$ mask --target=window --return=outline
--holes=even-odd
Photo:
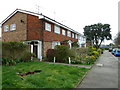
[[[62,35],[66,35],[65,31],[66,30],[62,29]]]
[[[12,24],[11,23],[10,28],[11,31],[16,30],[16,24]]]
[[[55,25],[54,28],[54,33],[60,34],[60,27]]]
[[[45,30],[52,32],[51,31],[51,24],[47,23],[45,23]]]
[[[76,39],[78,39],[77,33],[75,36]]]
[[[6,26],[5,24],[4,29],[5,32],[9,30],[9,26],[7,24]]]
[[[72,38],[74,38],[74,33],[72,33]]]
[[[69,31],[67,31],[67,36],[70,37],[71,37],[71,32]]]
[[[60,45],[60,42],[56,41],[53,41],[52,44],[52,49],[54,49],[56,45]]]

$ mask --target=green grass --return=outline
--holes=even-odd
[[[2,87],[5,88],[75,88],[78,83],[81,79],[85,73],[86,72],[89,70],[85,68],[82,68],[78,67],[63,65],[49,64],[44,62],[32,61],[34,62],[20,63],[14,66],[3,66],[2,69]],[[42,70],[42,72],[29,75],[22,77],[25,79],[23,80],[22,81],[21,76],[19,76],[15,73],[19,72],[23,73],[31,71],[35,71],[33,70]]]
[[[2,89],[2,66],[0,64],[0,90]]]

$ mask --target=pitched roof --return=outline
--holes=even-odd
[[[83,36],[82,34],[74,30],[69,27],[67,27],[67,26],[60,23],[42,14],[37,13],[25,10],[20,9],[16,9],[15,11],[11,13],[8,17],[1,22],[1,26],[3,24],[8,20],[14,15],[18,12],[20,12],[33,15],[36,16],[40,17],[38,18],[40,19],[44,19],[53,23],[66,29],[68,29],[68,30],[80,35]]]

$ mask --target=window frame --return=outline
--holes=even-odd
[[[76,37],[75,36],[74,32],[73,34],[72,32],[72,38]]]
[[[51,24],[46,22],[45,23],[45,30],[51,32],[52,31]]]
[[[54,33],[59,34],[60,34],[60,27],[56,25],[54,25]],[[58,32],[58,30],[59,30],[59,31]]]
[[[10,31],[9,30],[9,25],[4,25],[4,32]],[[6,29],[6,27],[7,27],[7,28]]]
[[[75,38],[76,39],[78,39],[78,35],[76,33]]]
[[[67,36],[70,37],[71,37],[71,31],[67,31]]]
[[[61,45],[60,41],[53,41],[52,44],[52,49],[54,49],[56,45]]]
[[[62,35],[66,36],[66,30],[62,29]],[[63,31],[64,31],[64,32],[63,33]]]
[[[16,24],[11,24],[10,27],[10,31],[12,31],[16,30]],[[13,28],[13,26],[14,26],[14,27]]]

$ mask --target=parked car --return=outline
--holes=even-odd
[[[114,49],[111,48],[109,48],[109,52],[110,52]]]
[[[114,53],[115,56],[120,56],[120,49],[116,49]]]
[[[117,49],[113,49],[111,53],[114,55],[114,54],[116,50]]]

